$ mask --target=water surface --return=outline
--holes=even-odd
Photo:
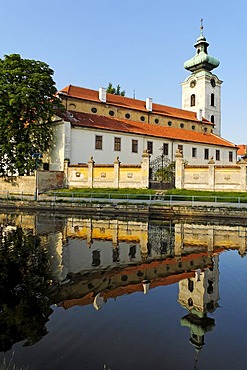
[[[88,218],[43,214],[21,214],[5,213],[0,215],[1,232],[0,257],[0,360],[30,369],[83,369],[87,370],[108,369],[112,370],[147,369],[246,369],[247,360],[245,327],[247,327],[246,302],[247,271],[246,246],[246,224],[238,220],[230,225],[224,222],[203,220],[167,220],[158,223],[143,220],[106,219],[93,216]]]

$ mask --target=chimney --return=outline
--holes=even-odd
[[[197,114],[197,119],[200,121],[202,121],[202,117],[203,111],[202,109],[198,109]]]
[[[100,87],[99,90],[99,100],[102,102],[106,102],[106,88]]]
[[[153,99],[151,98],[147,98],[146,101],[146,109],[150,112],[152,112],[152,107]]]

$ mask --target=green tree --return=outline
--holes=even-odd
[[[46,63],[39,61],[24,59],[18,54],[12,54],[10,55],[5,55],[4,59],[0,59],[0,176],[5,176],[18,174],[21,175],[28,174],[35,169],[35,161],[33,158],[33,153],[43,153],[47,151],[50,145],[51,139],[51,124],[55,106],[62,107],[59,99],[55,97],[56,90],[53,78],[53,72]]]
[[[0,225],[0,331],[0,351],[6,351],[10,350],[13,344],[20,341],[25,340],[24,346],[32,345],[37,342],[47,334],[46,324],[52,311],[49,301],[49,292],[52,282],[50,263],[46,250],[41,246],[40,239],[33,234],[32,230],[25,230],[20,227],[9,231],[5,226]]]
[[[119,84],[118,84],[116,88],[113,87],[112,83],[109,83],[106,91],[108,93],[116,95],[125,96],[125,90],[121,91],[121,88]]]

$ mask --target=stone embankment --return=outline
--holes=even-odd
[[[239,206],[230,203],[222,205],[196,203],[192,205],[183,204],[182,202],[179,204],[138,204],[130,203],[126,204],[112,203],[106,203],[102,202],[96,203],[85,202],[81,203],[77,202],[46,202],[3,200],[0,203],[1,210],[8,209],[19,211],[46,211],[54,213],[94,214],[98,216],[103,215],[108,216],[143,217],[160,220],[165,218],[182,217],[216,218],[227,219],[232,218],[247,219],[247,206]]]

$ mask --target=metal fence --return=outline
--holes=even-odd
[[[247,197],[229,196],[199,195],[177,195],[155,194],[130,194],[123,193],[123,194],[111,192],[101,192],[103,193],[93,192],[71,192],[51,192],[48,194],[40,194],[37,200],[38,202],[69,203],[101,203],[124,204],[129,203],[138,204],[142,203],[148,205],[153,204],[174,205],[178,204],[182,205],[197,206],[201,205],[212,206],[227,206],[231,205],[237,207],[247,207]],[[3,190],[0,194],[0,201],[12,200],[31,201],[36,201],[35,194],[28,194],[20,192],[11,193]]]

